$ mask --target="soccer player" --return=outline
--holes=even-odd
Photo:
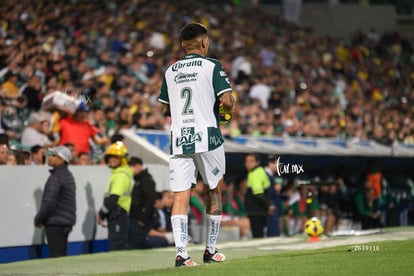
[[[208,30],[204,25],[196,23],[189,23],[180,30],[180,37],[186,56],[169,66],[165,73],[161,89],[159,100],[163,104],[163,114],[171,117],[170,187],[174,193],[174,200],[171,220],[176,248],[176,259],[175,266],[196,266],[187,253],[188,231],[188,222],[187,211],[192,183],[196,183],[196,177],[199,172],[208,189],[208,198],[206,206],[208,233],[203,259],[205,263],[225,261],[225,256],[217,251],[216,246],[222,215],[221,193],[225,168],[225,156],[223,144],[224,140],[221,133],[220,126],[221,115],[219,109],[230,113],[234,104],[231,85],[226,73],[219,61],[206,57],[209,46]]]

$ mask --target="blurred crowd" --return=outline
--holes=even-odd
[[[334,235],[340,230],[360,230],[377,229],[388,226],[405,226],[412,225],[414,185],[407,182],[406,186],[392,187],[374,161],[370,162],[363,174],[360,185],[353,186],[348,183],[345,177],[340,174],[311,175],[304,175],[293,177],[279,176],[276,169],[277,165],[275,156],[269,156],[267,162],[262,165],[260,161],[248,169],[246,175],[230,177],[226,177],[223,187],[223,226],[235,226],[239,228],[240,239],[247,239],[260,237],[289,236],[303,234],[306,221],[313,217],[319,218],[324,229],[324,236]],[[191,194],[190,204],[191,208],[189,214],[193,224],[202,224],[206,195],[202,180],[198,180]],[[263,209],[251,208],[251,194],[248,189],[253,189],[255,180],[248,175],[250,171],[254,171],[261,168],[265,170],[270,180],[270,186],[254,196]],[[251,216],[263,216],[264,220],[260,235],[254,234],[254,225],[258,223]],[[273,211],[269,213],[266,205],[275,207]],[[246,154],[246,167],[248,158],[253,154]]]
[[[88,164],[101,163],[103,149],[120,130],[133,128],[167,130],[170,122],[162,116],[157,101],[164,68],[184,55],[177,38],[179,29],[187,22],[197,21],[207,25],[211,37],[210,56],[220,59],[231,78],[238,105],[232,121],[223,127],[223,133],[229,138],[240,135],[298,137],[327,137],[363,141],[371,139],[385,145],[397,143],[414,144],[414,55],[413,42],[395,32],[379,33],[374,29],[366,33],[358,32],[351,37],[337,38],[315,35],[313,31],[260,12],[256,7],[246,10],[229,1],[208,1],[208,5],[197,1],[182,1],[172,3],[167,1],[72,1],[14,2],[7,0],[0,3],[1,20],[0,33],[0,134],[15,148],[27,153],[39,146],[43,149],[58,144],[63,145],[74,141],[75,164],[82,155],[89,157]],[[43,99],[58,91],[82,103],[72,112],[44,107]],[[76,127],[89,130],[78,137],[70,137]],[[17,164],[23,164],[18,157]]]

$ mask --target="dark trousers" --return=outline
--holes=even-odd
[[[379,228],[381,227],[379,219],[380,218],[374,219],[370,217],[362,217],[361,220],[361,226],[362,230],[372,229]]]
[[[247,216],[249,217],[251,228],[253,238],[259,238],[264,237],[264,229],[267,225],[267,216],[265,215],[251,215]]]
[[[148,227],[143,227],[139,226],[136,219],[131,218],[130,220],[129,231],[129,248],[132,249],[142,249],[146,248],[146,237],[149,231]]]
[[[129,221],[129,217],[126,211],[121,209],[115,214],[110,214],[108,218],[108,237],[109,251],[120,250],[124,250],[128,248],[128,243]]]
[[[50,257],[57,257],[66,256],[67,254],[68,236],[72,229],[72,227],[70,226],[46,226],[45,228],[46,236],[48,244],[49,254]]]
[[[276,236],[280,236],[279,219],[279,212],[277,211],[267,217],[267,236],[270,237]]]
[[[147,236],[151,228],[151,225],[142,227],[143,226],[139,226],[136,219],[131,219],[130,223],[129,232],[129,249],[146,249],[163,247],[168,246],[168,242],[165,238],[156,236]]]

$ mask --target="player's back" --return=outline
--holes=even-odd
[[[190,54],[170,66],[166,71],[162,91],[167,91],[168,99],[161,93],[160,101],[169,104],[171,113],[172,123],[171,127],[172,135],[172,144],[174,153],[199,152],[203,152],[211,149],[208,139],[220,139],[220,145],[222,141],[219,125],[218,102],[217,93],[214,88],[214,76],[217,63],[214,59],[209,59],[197,54]]]
[[[170,106],[173,124],[181,124],[195,120],[195,123],[201,123],[211,125],[216,125],[213,109],[216,99],[212,85],[212,80],[214,65],[211,61],[198,55],[187,55],[187,56],[171,65],[166,72],[166,76]]]

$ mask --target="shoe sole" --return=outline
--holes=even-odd
[[[185,262],[181,263],[183,264],[179,264],[177,265],[176,263],[175,267],[191,267],[198,266],[198,264],[191,260],[190,259],[191,264],[189,265],[185,264]]]
[[[209,259],[204,259],[203,257],[203,262],[206,263],[221,263],[225,261],[226,257],[223,255],[222,254],[223,258],[221,261],[215,260],[211,258]],[[219,254],[221,253],[217,253],[215,254]]]

